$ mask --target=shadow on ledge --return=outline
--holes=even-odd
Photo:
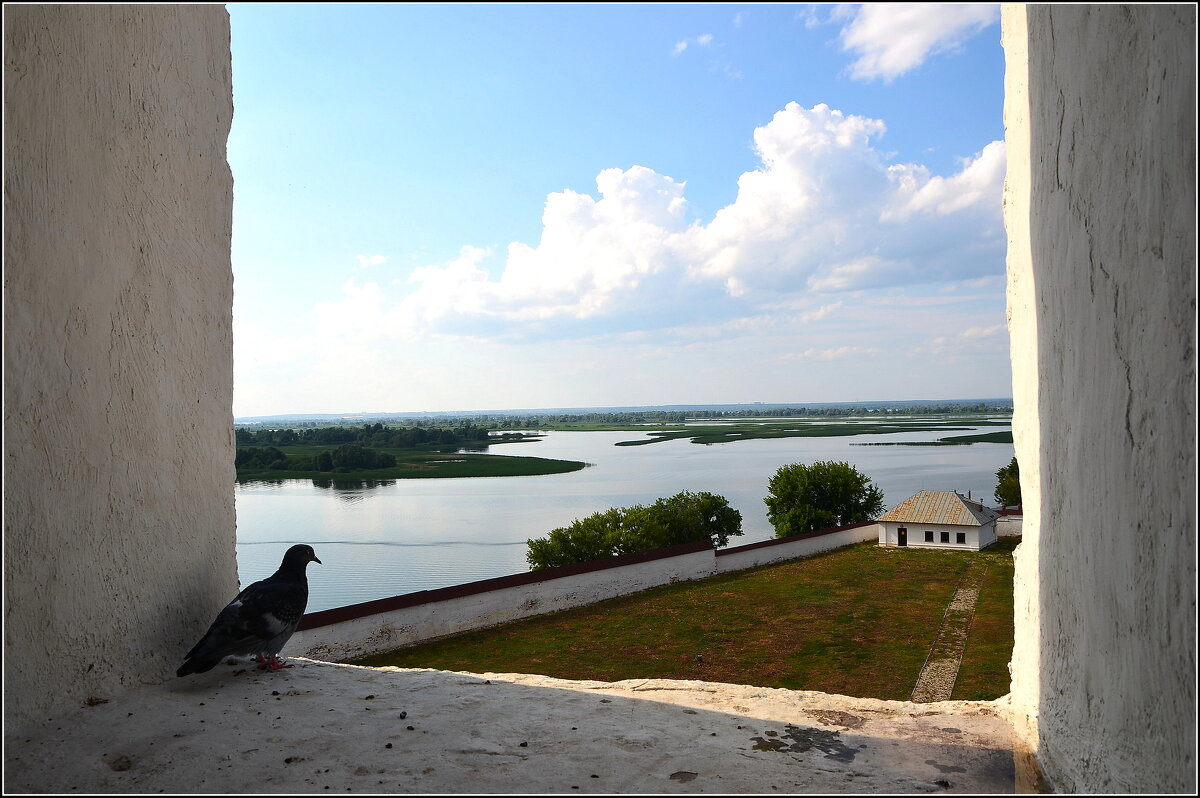
[[[5,732],[5,791],[14,793],[124,792],[235,793],[241,792],[608,793],[831,793],[1024,792],[1038,789],[1037,780],[1022,773],[1030,757],[1015,756],[1004,701],[918,704],[768,688],[673,680],[569,681],[524,674],[470,674],[418,669],[373,669],[293,658],[296,668],[273,673],[224,664],[205,674],[143,687],[22,730]]]

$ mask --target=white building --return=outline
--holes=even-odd
[[[999,513],[953,491],[921,491],[903,502],[878,519],[880,546],[965,549],[979,551],[997,540],[996,523]]]
[[[1021,505],[998,507],[999,516],[996,521],[996,532],[998,538],[1011,537],[1022,537],[1023,510]]]

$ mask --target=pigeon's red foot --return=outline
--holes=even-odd
[[[293,665],[287,664],[276,655],[268,659],[258,655],[254,658],[258,664],[260,669],[264,669],[272,672],[286,668],[293,668]]]

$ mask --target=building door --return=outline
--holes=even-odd
[[[903,527],[899,527],[897,531],[898,538],[897,543],[898,546],[907,546],[907,529]]]

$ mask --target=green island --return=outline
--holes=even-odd
[[[340,482],[357,483],[365,480],[383,482],[397,479],[530,476],[572,472],[585,468],[589,464],[582,462],[523,456],[494,455],[467,453],[412,452],[396,454],[396,465],[390,468],[349,470],[344,472],[328,472],[298,469],[247,468],[237,470],[238,482],[292,479],[308,479],[335,484]]]
[[[977,443],[1013,443],[1011,430],[971,435],[948,436],[940,438],[934,441],[878,442],[866,443],[855,443],[850,445],[867,446],[933,446],[966,445]]]
[[[485,428],[468,425],[439,428],[386,426],[380,423],[361,425],[332,425],[254,430],[243,428],[235,429],[237,447],[235,463],[238,482],[310,479],[320,486],[369,482],[385,482],[398,479],[528,476],[564,473],[584,469],[588,463],[536,457],[482,454],[493,445],[527,442],[541,437],[533,433],[492,434]]]
[[[800,437],[831,437],[908,432],[935,432],[962,431],[981,426],[1007,426],[1010,422],[985,419],[971,419],[957,418],[937,421],[923,418],[886,422],[856,419],[830,423],[799,419],[702,425],[676,425],[669,428],[647,431],[648,438],[618,442],[617,446],[635,446],[652,444],[686,437],[696,444],[728,443],[743,440]],[[923,442],[917,445],[959,445],[980,442],[1002,442],[1005,435],[1011,443],[1011,433],[1001,432],[982,435],[951,436],[935,442]]]

